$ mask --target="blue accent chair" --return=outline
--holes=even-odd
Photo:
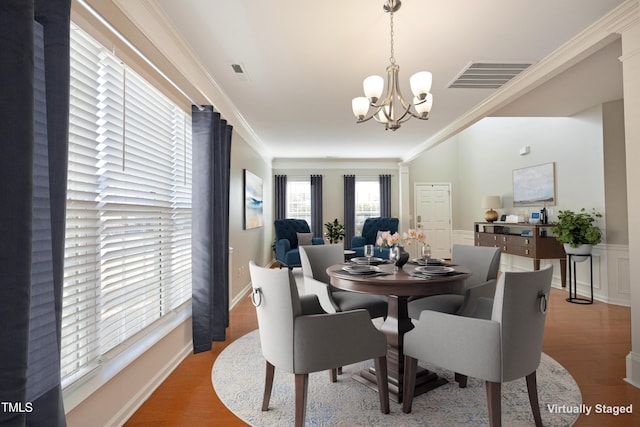
[[[367,244],[371,244],[375,245],[377,237],[378,231],[388,231],[392,234],[398,232],[399,219],[390,217],[372,217],[366,219],[363,226],[361,236],[352,236],[351,249],[355,251],[357,256],[361,257],[364,256],[364,246]],[[385,259],[389,259],[389,248],[385,248],[375,247],[375,256]]]
[[[297,233],[310,233],[310,228],[305,220],[297,219],[279,219],[274,221],[276,240],[276,259],[281,266],[285,266],[291,269],[294,267],[301,267],[300,255],[299,254]],[[312,237],[312,244],[324,244],[324,240],[320,237]]]

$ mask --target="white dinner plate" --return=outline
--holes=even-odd
[[[454,268],[442,266],[422,266],[416,268],[416,271],[423,273],[434,275],[445,275],[449,273],[454,271]]]
[[[385,261],[381,258],[377,257],[372,257],[369,259],[366,257],[355,257],[350,259],[350,261],[356,264],[363,265],[375,265],[383,263]]]
[[[341,268],[345,271],[351,274],[365,275],[370,274],[376,273],[380,271],[379,267],[371,265],[348,265]]]

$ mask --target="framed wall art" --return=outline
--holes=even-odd
[[[555,162],[544,164],[513,170],[513,203],[514,207],[530,206],[541,206],[545,204],[549,206],[555,205],[556,200],[555,185]]]
[[[244,229],[250,229],[262,227],[264,225],[263,210],[263,184],[262,179],[249,171],[245,169],[244,174],[245,203],[244,216]]]

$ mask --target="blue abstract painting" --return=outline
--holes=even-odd
[[[263,186],[262,179],[249,171],[245,169],[244,179],[245,187],[245,216],[244,220],[245,229],[251,229],[261,227],[264,225],[263,212]]]

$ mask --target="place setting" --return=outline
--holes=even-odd
[[[433,278],[437,278],[447,276],[452,276],[465,273],[456,271],[454,267],[443,265],[423,265],[415,268],[413,271],[409,272],[410,276],[429,279]]]

